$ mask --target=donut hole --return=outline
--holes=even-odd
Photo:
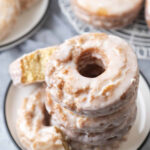
[[[50,124],[50,116],[45,107],[43,111],[44,117],[43,122],[44,126],[49,126]]]
[[[79,58],[77,64],[77,69],[80,74],[81,75],[88,78],[93,78],[97,77],[102,74],[105,70],[104,64],[103,63],[101,59],[100,60],[100,56],[94,53],[90,52],[84,52]]]

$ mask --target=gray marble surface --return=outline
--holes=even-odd
[[[11,49],[7,51],[1,52],[0,53],[0,150],[18,150],[12,142],[6,130],[5,123],[4,125],[3,110],[4,97],[9,81],[10,83],[10,77],[8,73],[8,67],[10,63],[18,57],[25,53],[35,50],[36,48],[40,48],[61,43],[62,42],[66,39],[71,37],[77,34],[66,18],[62,13],[58,5],[57,0],[52,0],[52,3],[49,9],[49,16],[47,20],[40,30],[32,37],[23,43],[14,48]],[[139,63],[140,69],[150,84],[150,61],[146,60],[139,60]],[[147,142],[143,148],[140,150],[150,150],[150,137]]]

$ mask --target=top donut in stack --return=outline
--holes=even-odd
[[[113,113],[118,110],[130,101],[137,92],[138,74],[138,67],[136,57],[131,47],[123,40],[115,36],[103,34],[103,33],[92,33],[76,37],[66,41],[65,43],[59,46],[55,52],[51,55],[49,63],[46,70],[46,81],[48,88],[48,92],[51,96],[53,100],[60,104],[64,107],[78,114],[83,115],[94,117],[99,116],[105,116]]]

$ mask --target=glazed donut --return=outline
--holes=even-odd
[[[0,41],[4,40],[12,30],[17,19],[20,11],[20,5],[19,0],[0,0]]]
[[[50,60],[47,66],[45,79],[47,84],[47,92],[51,99],[57,102],[63,107],[81,115],[85,115],[89,117],[95,117],[108,115],[113,113],[117,111],[122,108],[126,104],[128,103],[135,97],[136,100],[139,73],[138,69],[137,60],[135,54],[130,46],[123,40],[118,37],[112,35],[108,35],[103,33],[88,33],[68,40],[58,47],[56,51],[50,56]]]
[[[128,134],[136,118],[137,109],[135,104],[133,108],[132,107],[132,111],[130,115],[130,116],[127,117],[122,124],[117,127],[115,127],[111,129],[109,129],[104,132],[96,132],[92,133],[86,132],[76,132],[72,130],[67,129],[63,127],[60,127],[61,129],[67,137],[73,141],[78,142],[80,142],[84,144],[88,144],[96,146],[101,146],[110,145],[115,142],[122,139],[122,138]],[[57,122],[53,121],[52,124],[53,125],[57,126]]]
[[[46,114],[44,102],[45,100],[45,92],[44,88],[43,88],[38,89],[32,94],[28,97],[24,99],[23,104],[19,112],[16,129],[18,134],[19,139],[21,143],[24,147],[25,148],[29,150],[69,150],[69,148],[66,142],[65,141],[60,129],[54,126],[49,126],[49,123],[46,121],[49,120],[49,119]]]
[[[131,23],[136,18],[140,11],[142,6],[143,0],[110,0],[100,0],[102,1],[96,0],[72,0],[72,6],[75,12],[75,13],[78,17],[92,25],[96,26],[96,27],[109,29],[116,28],[120,28],[125,26]]]
[[[150,0],[146,0],[145,5],[145,19],[149,28],[150,28]]]
[[[111,129],[116,128],[118,128],[124,121],[128,119],[128,116],[130,116],[133,109],[136,105],[135,103],[135,98],[133,98],[134,101],[132,101],[120,110],[110,115],[102,117],[93,118],[89,118],[85,116],[81,116],[74,113],[69,110],[62,107],[57,103],[53,101],[49,98],[47,98],[45,102],[45,105],[47,110],[49,114],[53,114],[51,116],[51,123],[56,125],[67,129],[68,130],[76,132],[88,133],[92,132],[93,133],[100,132],[104,132]]]
[[[22,10],[24,10],[29,8],[39,1],[41,0],[20,0]]]

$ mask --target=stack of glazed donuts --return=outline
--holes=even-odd
[[[49,122],[48,126],[52,126],[60,129],[65,136],[68,143],[72,148],[74,150],[108,150],[117,149],[121,140],[122,142],[129,132],[136,118],[137,109],[136,105],[136,101],[139,78],[139,72],[136,57],[131,47],[123,40],[115,36],[101,33],[90,33],[75,37],[66,41],[62,44],[55,47],[55,49],[47,61],[45,68],[40,68],[45,70],[45,78],[42,79],[47,83],[46,90],[43,93],[45,98],[41,98],[41,107],[48,111],[49,117],[44,117],[45,113],[41,111],[39,116],[38,111],[40,104],[37,100],[30,101],[36,104],[27,108],[26,101],[23,108],[26,109],[30,112],[30,108],[35,111],[29,115],[21,115],[22,121],[19,121],[19,126],[21,126],[24,119],[29,118],[32,120],[26,122],[32,124],[34,130],[35,122],[30,118],[35,118],[37,123],[44,121],[37,120],[40,116]],[[21,63],[25,58],[24,56],[11,64],[10,71],[14,83],[19,83],[21,76],[24,75],[22,67],[28,69],[29,67],[34,69],[39,68],[45,58],[41,56],[42,51],[40,51],[36,65],[36,67],[30,67],[35,65],[35,61],[32,61],[32,57],[25,66]],[[25,141],[29,141],[31,146],[32,141],[37,141],[28,139],[29,138],[26,131],[27,125],[24,125],[23,130],[19,130],[18,132],[25,137]],[[32,83],[38,82],[38,78],[33,78]],[[25,76],[31,76],[29,69]],[[29,149],[28,145],[25,145],[23,140],[20,141]],[[40,134],[44,134],[43,130],[40,130]],[[17,75],[18,66],[20,66],[19,72]],[[43,125],[39,126],[36,126],[43,129]],[[15,65],[17,61],[18,65]],[[38,136],[32,136],[35,138]],[[34,148],[32,149],[36,150],[38,149]]]
[[[112,29],[121,28],[130,24],[135,20],[138,15],[140,11],[143,6],[144,0],[100,0],[71,0],[72,5],[73,9],[74,10],[76,15],[84,21],[90,24],[99,28],[110,29]],[[145,19],[147,23],[148,27],[150,27],[150,2],[149,0],[146,0],[145,5]]]
[[[86,34],[66,41],[65,43],[61,45],[55,53],[50,58],[46,74],[47,92],[46,108],[51,115],[51,124],[60,127],[64,133],[70,140],[84,145],[88,145],[88,148],[94,149],[93,148],[109,146],[118,140],[120,140],[127,134],[136,118],[136,103],[138,79],[138,69],[135,55],[127,43],[120,39],[114,36],[103,34]],[[74,148],[77,150],[80,148]]]

